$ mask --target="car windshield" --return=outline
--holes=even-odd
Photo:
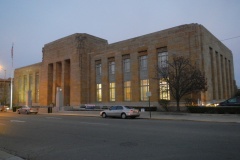
[[[236,103],[237,102],[237,98],[235,97],[236,98],[229,99],[228,102],[232,103]]]

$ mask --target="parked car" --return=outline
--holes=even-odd
[[[236,96],[238,97],[234,97],[227,100],[219,103],[219,106],[240,106],[240,96]]]
[[[139,110],[137,110],[131,107],[125,106],[113,106],[109,108],[109,109],[101,111],[100,114],[103,118],[110,117],[119,117],[123,119],[127,118],[128,117],[135,118],[140,116]]]
[[[19,114],[23,113],[24,114],[32,114],[30,113],[37,114],[38,112],[38,108],[35,108],[27,106],[24,106],[18,109],[17,110],[18,115]]]
[[[80,108],[81,109],[95,109],[96,106],[93,104],[83,104],[85,105],[81,105]]]

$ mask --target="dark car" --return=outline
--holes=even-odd
[[[219,103],[219,106],[240,106],[240,96],[236,96],[238,97],[234,97],[227,100]]]

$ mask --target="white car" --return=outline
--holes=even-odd
[[[38,108],[34,108],[26,106],[24,106],[18,109],[17,110],[18,115],[19,114],[23,113],[24,114],[32,114],[30,113],[37,114],[38,112]]]
[[[109,110],[104,110],[100,112],[100,116],[104,117],[102,118],[111,117],[119,117],[123,119],[124,119],[128,117],[135,118],[140,116],[140,114],[139,110],[135,109],[131,107],[125,106],[113,106],[108,109]]]

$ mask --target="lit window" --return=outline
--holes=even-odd
[[[141,87],[140,85],[141,95],[141,101],[147,101],[148,99],[147,95],[146,94],[148,91],[149,93],[149,80],[147,79],[143,80],[141,80],[141,85],[140,83]]]
[[[102,100],[102,84],[97,84],[97,89],[96,90],[97,94],[96,92],[97,96],[97,102],[101,102]]]
[[[159,83],[159,88],[160,94],[159,92],[160,99],[170,100],[169,86],[167,82],[163,80],[160,80]]]
[[[110,101],[115,101],[115,83],[109,83],[109,88],[110,94],[109,92],[110,96]]]
[[[162,99],[170,100],[169,85],[164,79],[160,79],[159,82],[159,98]],[[168,64],[168,52],[166,51],[159,51],[158,54],[158,67],[164,69],[162,68],[166,68],[167,70]]]
[[[124,82],[124,101],[130,101],[131,99],[131,81],[128,81]]]

